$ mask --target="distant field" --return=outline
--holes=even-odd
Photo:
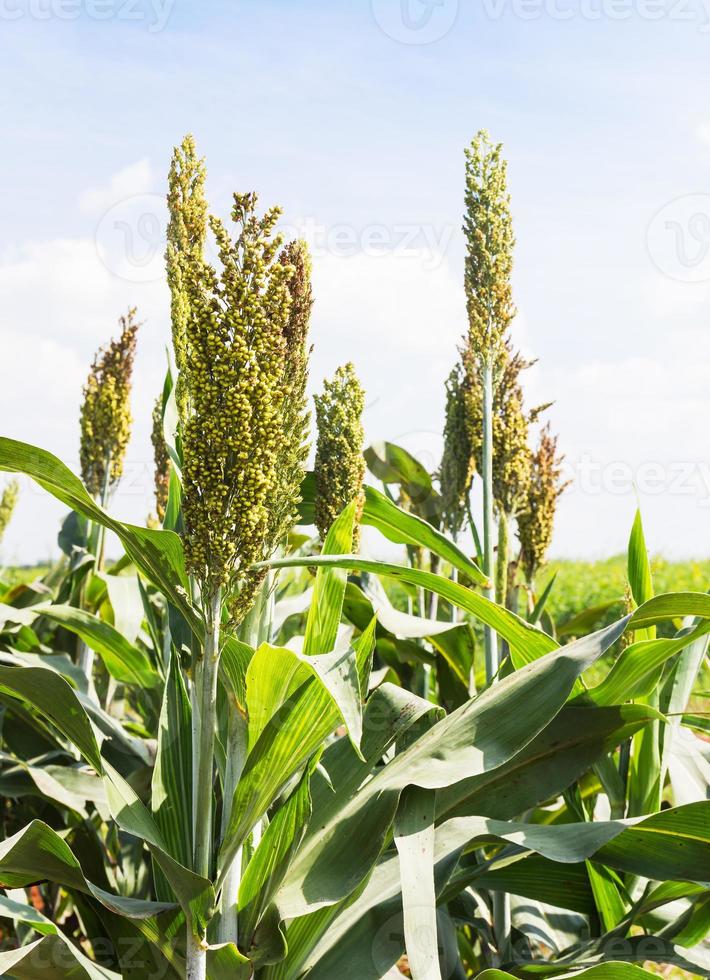
[[[590,562],[564,560],[552,562],[541,572],[538,588],[541,592],[553,574],[558,573],[547,608],[556,624],[561,625],[588,607],[600,605],[615,598],[619,599],[619,608],[610,610],[605,618],[609,621],[617,618],[623,601],[626,579],[626,557],[620,555],[604,561]],[[710,559],[701,561],[669,562],[657,556],[652,562],[655,592],[660,593],[674,591],[691,591],[704,592],[710,590]]]

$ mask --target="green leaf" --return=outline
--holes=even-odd
[[[157,755],[152,780],[152,809],[154,818],[171,857],[186,868],[192,865],[192,731],[191,727],[192,711],[177,657],[173,650],[171,657],[159,723]]]
[[[493,628],[508,642],[512,650],[518,654],[522,663],[528,663],[556,648],[557,644],[553,639],[502,607],[461,585],[434,573],[398,565],[366,559],[351,555],[300,558],[296,557],[259,563],[254,567],[301,567],[308,566],[341,568],[369,572],[424,588],[441,596]]]
[[[455,543],[423,519],[399,507],[374,487],[366,486],[362,523],[375,528],[393,543],[425,548],[449,563],[473,582],[480,585],[487,584],[486,576],[474,561],[463,553]]]
[[[604,708],[584,707],[573,704],[564,707],[541,733],[504,765],[479,775],[467,778],[437,791],[437,821],[460,815],[483,815],[500,819],[512,819],[521,813],[557,796],[606,754],[636,731],[657,717],[653,709],[640,705],[627,705]]]
[[[681,807],[665,810],[646,818],[603,847],[597,854],[595,859],[612,867],[658,881],[671,880],[683,880],[693,882],[710,882],[710,801],[702,801]]]
[[[361,733],[360,684],[359,676],[362,661],[369,659],[369,649],[361,654],[353,650],[335,652],[316,657],[264,644],[256,651],[247,671],[247,701],[249,750],[243,772],[235,793],[220,861],[221,867],[226,867],[253,827],[289,779],[320,746],[324,738],[340,724],[345,725],[353,745],[358,749]]]
[[[666,621],[689,616],[695,616],[702,619],[710,619],[710,596],[706,593],[684,592],[677,592],[657,595],[635,610],[629,622],[629,628],[634,630],[643,629]]]
[[[562,708],[579,674],[603,654],[624,630],[626,620],[539,659],[513,673],[430,728],[356,791],[339,800],[340,808],[326,819],[314,809],[314,831],[308,835],[281,891],[289,893],[278,898],[283,915],[293,917],[339,901],[363,879],[374,864],[392,820],[401,791],[410,785],[437,790],[500,767],[509,761],[540,733]],[[348,877],[338,864],[347,850],[361,858]]]
[[[120,975],[96,964],[60,934],[45,936],[35,942],[9,952],[0,952],[0,973],[4,976],[11,976],[20,980],[120,980]]]
[[[643,980],[641,979],[658,976],[641,968],[627,963],[609,962],[589,969],[561,974],[555,970],[555,974],[562,980],[566,977],[583,978],[587,980]],[[516,980],[512,974],[496,969],[484,970],[478,976],[478,980]]]
[[[313,596],[309,609],[304,639],[303,652],[308,655],[329,653],[335,648],[347,581],[347,573],[338,568],[326,567],[318,567]],[[352,550],[352,545],[357,503],[353,501],[343,511],[334,522],[327,534],[322,551],[323,555],[335,555]]]
[[[628,580],[634,600],[639,607],[653,597],[654,593],[653,589],[651,569],[644,536],[640,510],[637,510],[630,537],[628,549]]]
[[[161,684],[161,678],[153,667],[149,657],[144,651],[127,640],[117,629],[93,614],[70,606],[52,605],[48,606],[35,607],[37,614],[45,617],[77,635],[93,650],[101,657],[109,673],[119,682],[144,688],[151,688]]]
[[[609,705],[649,695],[654,691],[660,676],[659,671],[668,659],[687,647],[700,637],[710,632],[710,620],[704,621],[693,631],[686,631],[680,636],[670,639],[641,640],[627,647],[614,663],[611,670],[600,684],[586,691],[583,698],[600,705]]]
[[[115,574],[113,568],[111,573],[101,575],[106,587],[113,614],[113,624],[117,631],[122,634],[129,643],[135,644],[139,634],[144,617],[144,611],[138,577],[134,574],[124,575]]]
[[[441,980],[437,938],[437,921],[434,870],[435,836],[434,823],[435,804],[433,791],[413,787],[403,791],[395,822],[394,838],[399,858],[405,942],[410,969],[414,977],[425,977],[429,980]]]
[[[603,865],[587,860],[585,863],[588,874],[597,912],[604,931],[610,931],[618,926],[623,920],[628,910],[621,893],[621,884],[614,873]]]
[[[19,698],[38,710],[48,718],[62,734],[68,738],[92,767],[100,774],[103,769],[100,751],[90,721],[76,694],[70,685],[60,674],[48,669],[36,667],[19,667],[0,666],[0,690]]]
[[[189,585],[185,567],[181,541],[174,532],[148,529],[126,524],[114,519],[95,502],[79,479],[55,456],[39,448],[7,438],[0,438],[0,470],[25,474],[70,508],[117,534],[131,560],[162,593],[179,609],[194,629],[199,629],[200,620],[189,600]]]
[[[241,945],[250,949],[257,925],[282,882],[294,855],[304,835],[311,812],[310,779],[318,761],[316,754],[307,767],[295,790],[270,822],[244,873],[239,890],[239,936],[245,938]]]
[[[144,842],[170,885],[186,915],[190,917],[196,930],[204,930],[215,906],[215,894],[211,883],[182,865],[170,856],[168,847],[155,820],[123,777],[107,763],[105,767],[106,772],[105,783],[108,801],[112,816],[121,829]]]
[[[346,828],[340,826],[341,816],[358,788],[370,775],[386,751],[418,722],[443,715],[443,710],[398,687],[386,683],[374,691],[367,704],[363,719],[362,758],[358,757],[347,739],[340,738],[326,749],[321,768],[314,774],[311,784],[313,816],[303,843],[275,901],[286,919],[298,914],[313,896],[319,894],[326,898],[350,893],[361,881],[363,865],[374,865],[383,845],[383,835],[394,817],[398,794],[385,793],[370,807],[353,818],[353,832],[359,840],[360,847],[341,847],[342,835],[346,835]],[[338,826],[338,835],[329,836],[326,829]]]

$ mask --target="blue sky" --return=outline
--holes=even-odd
[[[710,333],[710,107],[708,103],[710,1],[696,0],[354,0],[350,3],[188,0],[0,0],[0,86],[3,126],[0,192],[0,408],[4,433],[43,445],[75,465],[80,392],[93,351],[111,335],[119,314],[133,302],[145,318],[136,369],[135,426],[126,481],[114,499],[116,513],[141,521],[150,507],[149,407],[160,384],[169,329],[161,260],[165,176],[172,146],[190,130],[207,158],[211,206],[225,213],[233,190],[258,189],[263,204],[281,203],[285,230],[311,235],[315,252],[314,385],[348,358],[356,363],[368,393],[367,437],[398,439],[434,466],[440,449],[443,385],[466,321],[461,283],[462,148],[480,126],[505,143],[517,237],[515,338],[525,352],[540,359],[528,377],[529,403],[556,399],[550,415],[576,482],[561,503],[554,552],[565,556],[597,556],[622,549],[639,498],[653,549],[674,556],[706,554],[710,519]],[[60,509],[28,486],[0,557],[40,559],[52,551]]]

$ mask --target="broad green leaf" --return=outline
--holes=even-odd
[[[325,566],[317,569],[313,598],[309,608],[304,639],[303,652],[308,656],[328,653],[334,649],[342,613],[343,600],[347,581],[347,573],[340,569]],[[327,534],[322,551],[322,555],[336,555],[351,551],[356,514],[357,502],[353,501],[343,511],[334,522]]]
[[[155,820],[129,785],[114,768],[106,764],[105,783],[108,801],[112,816],[120,828],[145,843],[171,887],[185,913],[190,916],[196,929],[205,929],[215,902],[215,893],[211,883],[193,872],[171,857],[168,846]]]
[[[120,980],[120,975],[105,968],[91,960],[60,934],[45,936],[35,942],[9,952],[0,952],[0,973],[4,976],[11,976],[20,980]]]
[[[425,520],[399,507],[374,487],[365,486],[365,504],[362,517],[362,523],[375,528],[393,543],[425,548],[449,563],[460,572],[476,584],[483,585],[487,583],[486,577],[476,563],[462,552],[457,545]]]
[[[658,881],[671,880],[683,880],[693,882],[710,882],[710,801],[702,801],[681,807],[665,810],[646,818],[603,847],[597,854],[595,859],[620,870]]]
[[[74,690],[60,674],[46,668],[0,666],[0,690],[19,698],[36,708],[50,720],[62,734],[68,738],[90,765],[101,774],[103,766],[99,749],[90,721]]]
[[[250,980],[253,976],[253,968],[251,962],[247,957],[243,956],[233,943],[209,946],[207,956],[207,975],[210,980]]]
[[[629,628],[634,630],[643,629],[656,625],[665,621],[692,616],[704,619],[710,619],[710,595],[706,593],[683,592],[656,595],[634,611],[629,622]]]
[[[474,777],[469,777],[437,791],[437,819],[439,823],[450,816],[483,815],[500,819],[513,819],[519,814],[559,795],[598,760],[639,729],[657,717],[654,709],[641,705],[627,705],[604,708],[583,707],[572,704],[565,706],[543,731],[508,762],[501,766]]]
[[[600,705],[609,705],[649,695],[654,690],[659,678],[659,671],[668,659],[687,647],[699,638],[710,632],[710,620],[706,620],[693,630],[671,639],[642,640],[634,643],[625,649],[614,663],[609,673],[597,686],[586,691],[582,698]]]
[[[157,753],[152,782],[152,809],[155,822],[160,831],[169,853],[177,862],[185,867],[190,867],[192,862],[192,711],[177,657],[173,650],[166,682],[159,724]]]
[[[41,935],[56,935],[59,931],[56,925],[39,911],[26,902],[15,901],[8,896],[0,894],[0,918],[7,918],[17,923],[21,923],[30,927]],[[20,892],[24,897],[25,892]]]
[[[37,614],[44,616],[80,637],[85,643],[101,657],[109,673],[121,683],[134,684],[143,688],[156,687],[161,681],[148,656],[144,651],[127,640],[122,633],[105,621],[88,612],[74,607],[62,605],[36,607]]]
[[[46,824],[38,820],[34,820],[16,834],[0,843],[0,879],[5,887],[24,887],[43,879],[92,895],[106,908],[122,916],[135,919],[149,918],[175,907],[173,903],[157,903],[109,893],[86,879],[77,859],[65,841]]]
[[[512,650],[518,653],[523,663],[528,663],[556,648],[557,644],[553,639],[502,607],[457,583],[433,573],[403,566],[361,558],[351,555],[306,558],[296,557],[260,563],[254,567],[330,567],[364,571],[401,581],[434,592],[496,630],[509,644]]]
[[[339,724],[345,724],[353,746],[358,747],[361,734],[360,675],[369,667],[374,623],[373,628],[360,639],[358,649],[331,653],[317,657],[298,654],[288,649],[262,645],[251,660],[247,673],[247,704],[249,723],[249,751],[243,772],[235,793],[220,859],[221,868],[228,867],[233,856],[281,789]]]
[[[617,876],[609,868],[588,859],[585,863],[589,877],[590,884],[600,922],[604,931],[610,931],[618,926],[625,916],[627,911],[627,907],[622,896],[620,884]]]
[[[373,866],[390,825],[402,790],[410,785],[428,789],[440,789],[500,767],[522,751],[561,710],[579,674],[600,657],[621,634],[627,621],[622,622],[547,655],[510,675],[430,728],[355,792],[342,801],[342,807],[326,819],[314,819],[314,833],[309,833],[287,878],[279,906],[287,917],[301,915],[345,898],[345,882],[351,892]],[[338,866],[339,855],[349,848],[370,862],[361,861],[355,870],[359,880],[346,879]]]
[[[310,780],[318,760],[317,754],[308,765],[296,788],[269,824],[244,873],[239,890],[239,932],[244,948],[251,948],[257,924],[271,902],[283,879],[306,830],[311,813]]]
[[[0,470],[25,474],[66,505],[91,520],[116,533],[132,561],[161,592],[179,609],[194,629],[199,629],[200,621],[189,600],[189,586],[180,538],[172,532],[148,529],[126,524],[114,519],[95,502],[79,479],[58,458],[43,450],[12,439],[0,438]]]
[[[584,980],[641,980],[658,976],[638,967],[628,963],[611,962],[572,973],[559,973],[555,972],[559,979],[570,978],[584,978]],[[484,970],[478,976],[478,980],[516,980],[512,974],[496,969]]]
[[[107,591],[113,614],[113,624],[129,643],[135,644],[144,618],[144,612],[138,578],[135,574],[125,575],[114,574],[112,568],[112,573],[102,575]]]
[[[434,874],[435,835],[434,824],[435,805],[433,791],[412,787],[402,793],[395,821],[394,838],[398,854],[403,911],[404,937],[411,975],[429,980],[441,980],[437,936],[436,892]]]
[[[359,847],[342,847],[340,841],[347,828],[339,825],[341,814],[357,790],[371,774],[386,751],[423,719],[442,717],[443,711],[425,700],[391,684],[384,684],[373,692],[365,709],[363,721],[362,758],[357,757],[349,740],[341,738],[327,748],[324,754],[321,769],[314,774],[311,783],[313,814],[304,842],[297,854],[275,901],[285,919],[300,912],[313,894],[336,897],[351,892],[362,878],[362,865],[374,864],[383,846],[383,836],[394,817],[397,805],[397,793],[382,793],[372,805],[353,818],[353,832],[359,842]],[[321,838],[320,828],[339,827],[329,859],[324,852],[331,846],[327,833]]]

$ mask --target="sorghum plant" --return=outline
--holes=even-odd
[[[84,398],[80,414],[80,460],[82,477],[87,490],[105,507],[114,488],[122,475],[126,450],[130,438],[132,423],[130,400],[133,368],[139,325],[135,318],[136,308],[131,308],[119,320],[121,331],[119,338],[97,352],[83,392]],[[90,543],[94,556],[94,572],[101,571],[104,555],[105,529],[99,524],[93,524]],[[77,661],[87,678],[91,681],[94,659],[93,652],[81,638],[77,650]]]
[[[508,329],[515,315],[511,285],[514,239],[507,181],[507,164],[502,158],[502,144],[493,144],[485,131],[480,131],[466,150],[465,214],[463,228],[467,245],[464,278],[469,326],[464,346],[464,358],[479,365],[482,390],[482,451],[484,572],[493,579],[494,500],[493,495],[493,425],[494,373]],[[487,672],[490,679],[494,676],[499,666],[495,633],[486,629]],[[492,581],[487,591],[490,598],[494,594]]]

